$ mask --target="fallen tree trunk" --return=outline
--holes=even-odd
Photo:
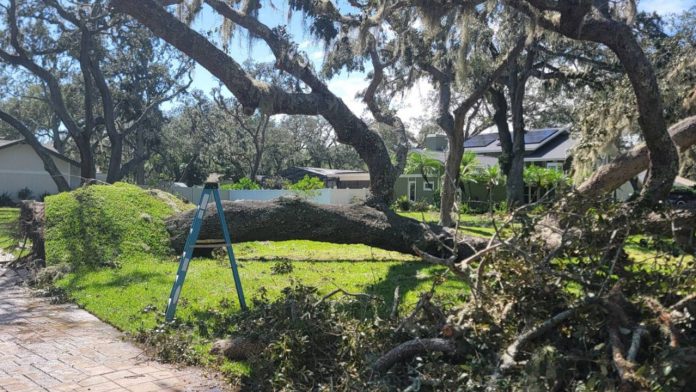
[[[648,168],[650,159],[649,160],[648,149],[645,144],[641,144],[627,152],[620,155],[611,162],[598,168],[592,176],[577,187],[577,192],[583,196],[590,197],[597,196],[615,190]],[[679,150],[683,151],[696,144],[696,116],[691,116],[680,121],[669,128],[669,133],[672,140]]]
[[[45,256],[44,226],[45,220],[44,203],[30,200],[22,201],[20,206],[19,229],[20,236],[29,240],[32,244],[32,253],[24,257],[30,260],[38,261],[40,266],[45,263]]]
[[[300,198],[282,198],[270,201],[223,202],[223,208],[233,242],[263,241],[307,240],[344,244],[362,244],[386,250],[415,255],[414,246],[423,251],[435,255],[448,256],[449,252],[442,244],[452,247],[453,241],[453,231],[433,224],[428,225],[399,215],[385,207],[377,208],[362,204],[342,206],[314,204]],[[171,245],[178,252],[182,251],[191,225],[194,209],[173,216],[167,220],[166,225],[171,237]],[[209,206],[199,236],[200,240],[218,239],[222,238],[221,228],[218,222],[215,206]],[[478,237],[465,236],[457,239],[458,258],[462,259],[487,246],[487,239]]]

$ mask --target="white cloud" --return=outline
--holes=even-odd
[[[639,2],[639,8],[641,11],[652,12],[656,12],[663,15],[674,13],[679,13],[688,9],[696,5],[696,0],[644,0]]]

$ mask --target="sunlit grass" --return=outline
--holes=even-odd
[[[430,290],[435,276],[443,272],[443,268],[428,265],[418,261],[292,261],[293,271],[288,274],[276,275],[271,268],[276,262],[252,261],[239,261],[239,270],[247,302],[262,291],[271,299],[279,297],[282,289],[295,283],[316,287],[321,295],[338,288],[351,292],[367,292],[384,299],[383,308],[390,309],[396,285],[400,287],[402,306],[408,307],[413,305],[421,292]],[[156,314],[163,313],[173,282],[178,263],[172,258],[167,260],[142,255],[124,260],[118,269],[79,270],[58,281],[58,286],[65,288],[76,302],[100,318],[125,331],[134,332],[141,327],[150,328],[156,325]],[[233,308],[239,309],[230,268],[226,260],[198,258],[191,262],[181,296],[177,317],[183,320],[196,320],[197,314],[216,308],[222,300],[231,301]],[[450,279],[438,287],[437,293],[441,302],[460,303],[468,292],[466,285],[458,280]],[[323,244],[328,248],[333,245]]]

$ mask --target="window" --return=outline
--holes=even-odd
[[[429,182],[423,182],[423,190],[426,191],[433,191],[434,189],[434,184],[432,180],[429,180]]]
[[[560,171],[563,171],[563,166],[562,162],[547,162],[546,164],[546,168],[553,169]]]

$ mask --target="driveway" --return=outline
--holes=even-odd
[[[20,392],[25,391],[220,391],[226,390],[218,379],[196,368],[181,368],[152,361],[140,348],[124,340],[124,335],[114,328],[102,322],[89,313],[71,304],[51,304],[47,299],[35,297],[29,289],[23,286],[21,275],[13,270],[4,269],[0,266],[0,341],[0,391]],[[0,260],[4,257],[0,249]]]

